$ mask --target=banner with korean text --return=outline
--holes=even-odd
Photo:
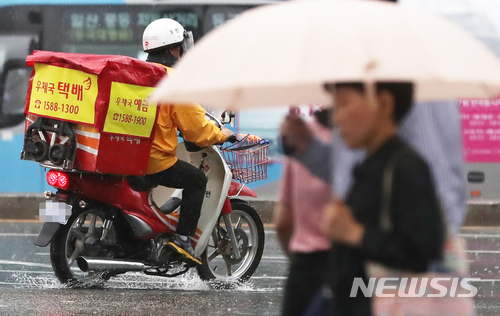
[[[111,87],[109,105],[103,129],[103,132],[141,137],[150,137],[155,122],[157,110],[156,103],[148,103],[148,96],[153,92],[155,88],[115,82],[111,82]]]
[[[54,66],[52,65],[35,63],[34,67],[35,73],[32,81],[29,111],[32,114],[85,124],[94,124],[95,120],[95,104],[98,93],[98,84],[97,75],[86,73],[82,71]]]

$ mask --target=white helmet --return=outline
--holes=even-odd
[[[146,28],[143,34],[143,49],[145,52],[149,52],[177,44],[181,45],[184,53],[193,45],[193,37],[192,32],[186,32],[183,26],[177,21],[167,18],[163,18],[151,22]]]

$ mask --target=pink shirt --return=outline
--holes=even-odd
[[[330,241],[321,232],[319,227],[322,220],[323,211],[331,196],[331,187],[324,181],[314,176],[301,164],[297,161],[291,158],[285,158],[285,163],[280,192],[280,203],[291,206],[294,226],[293,232],[289,247],[291,252],[300,252],[304,253],[328,250],[330,247]],[[317,122],[311,122],[310,127],[317,136],[324,141],[328,141],[331,134],[329,130],[322,127]]]

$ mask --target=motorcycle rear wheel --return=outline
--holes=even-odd
[[[256,270],[259,264],[263,253],[265,238],[264,226],[258,214],[249,203],[239,200],[231,200],[233,211],[230,216],[239,249],[242,256],[237,260],[232,253],[228,234],[226,230],[222,216],[219,219],[215,226],[208,244],[202,256],[202,265],[197,267],[197,271],[201,279],[207,281],[215,279],[225,281],[245,281],[249,279]]]
[[[67,286],[74,287],[90,287],[103,284],[103,282],[109,279],[110,275],[105,272],[84,272],[79,269],[76,260],[80,256],[84,256],[96,258],[113,258],[113,253],[101,246],[116,245],[116,232],[113,225],[109,231],[105,241],[99,241],[102,235],[103,229],[103,222],[106,217],[104,211],[98,208],[94,208],[78,212],[74,212],[68,220],[67,224],[60,228],[53,240],[50,247],[50,255],[52,266],[56,276],[61,283]]]

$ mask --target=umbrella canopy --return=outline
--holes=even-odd
[[[178,64],[174,73],[160,82],[156,91],[152,96],[154,101],[185,103],[197,102],[208,106],[229,109],[296,104],[330,104],[331,96],[324,89],[324,83],[359,81],[410,81],[415,83],[415,100],[428,100],[458,98],[488,98],[500,94],[500,61],[484,45],[460,28],[442,19],[423,12],[402,8],[396,4],[379,1],[349,0],[318,0],[314,1],[294,1],[261,7],[248,11],[205,36]]]

